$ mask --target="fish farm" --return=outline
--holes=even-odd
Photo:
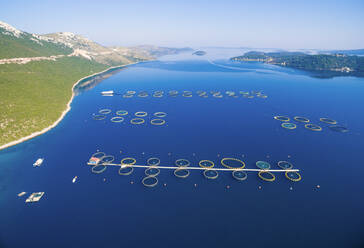
[[[191,162],[187,159],[181,158],[175,160],[174,165],[161,165],[161,160],[156,157],[151,157],[146,160],[144,164],[137,164],[137,160],[132,157],[126,157],[120,160],[120,163],[114,163],[115,156],[107,155],[103,152],[97,152],[92,155],[87,163],[87,165],[91,166],[91,171],[96,174],[101,174],[109,167],[118,167],[118,175],[126,176],[131,175],[135,169],[145,169],[144,173],[145,177],[140,181],[143,185],[150,188],[158,185],[158,180],[157,176],[164,170],[174,172],[170,174],[178,178],[187,178],[192,171],[200,171],[205,178],[211,180],[219,178],[219,173],[231,173],[233,178],[239,181],[245,181],[248,177],[248,173],[256,174],[262,180],[268,182],[272,182],[276,180],[275,173],[283,173],[286,179],[296,183],[302,179],[299,169],[294,169],[292,163],[287,161],[281,161],[277,162],[277,168],[271,168],[271,164],[266,161],[256,161],[256,168],[245,168],[246,164],[241,160],[237,158],[225,157],[220,160],[221,167],[215,167],[215,163],[210,160],[200,160],[196,166],[191,166]]]

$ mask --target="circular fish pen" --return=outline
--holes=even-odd
[[[116,117],[111,118],[111,122],[118,123],[125,121],[124,120],[124,118],[120,116],[116,116]]]
[[[206,170],[204,170],[203,173],[204,177],[208,179],[214,179],[218,178],[218,172],[216,170],[208,169]]]
[[[332,119],[326,118],[320,118],[320,121],[325,123],[333,125],[337,124],[337,121]]]
[[[125,176],[128,175],[132,174],[132,173],[134,170],[135,169],[131,166],[123,166],[118,170],[118,174],[121,175]]]
[[[107,155],[102,157],[101,158],[99,162],[99,164],[103,164],[112,163],[114,161],[115,157],[111,155]]]
[[[139,97],[148,97],[149,96],[148,92],[144,91],[143,91],[139,93],[138,96]]]
[[[224,158],[221,160],[221,164],[225,167],[231,169],[243,169],[245,167],[245,163],[239,159],[233,158]]]
[[[172,97],[176,97],[178,95],[178,91],[174,90],[170,90],[172,91],[169,91],[168,95]]]
[[[259,169],[265,170],[269,170],[271,166],[268,162],[264,161],[258,161],[257,160],[256,165]]]
[[[95,120],[99,120],[97,121],[104,120],[106,117],[106,115],[95,115],[94,113],[93,118]]]
[[[149,114],[148,113],[143,111],[139,111],[134,114],[136,117],[145,117]]]
[[[120,165],[134,165],[136,163],[136,159],[131,157],[126,157],[128,158],[123,158],[120,163],[122,164]]]
[[[133,95],[137,93],[135,92],[137,91],[129,90],[125,93]]]
[[[100,164],[93,166],[91,169],[92,173],[99,174],[100,174],[106,170],[107,166],[102,164]]]
[[[268,171],[260,171],[258,174],[259,178],[260,178],[265,181],[271,182],[275,181],[275,177],[276,178],[274,174]]]
[[[216,98],[221,98],[224,96],[220,94],[222,93],[214,93],[212,96]]]
[[[150,167],[152,168],[147,168],[145,171],[145,175],[148,176],[154,176],[154,177],[160,174],[160,170],[157,168]]]
[[[310,122],[311,121],[307,118],[299,116],[295,116],[293,119],[299,122],[306,123]]]
[[[110,109],[102,109],[98,111],[100,112],[99,113],[104,115],[109,114],[112,112]]]
[[[281,121],[286,122],[290,121],[290,118],[286,116],[274,116],[274,119]]]
[[[211,168],[215,166],[213,165],[215,165],[213,161],[209,160],[203,160],[199,161],[199,166],[203,168]]]
[[[306,123],[305,128],[313,131],[322,131],[322,128],[320,126],[313,124],[307,124]]]
[[[285,172],[285,174],[286,178],[292,181],[297,182],[301,180],[302,179],[301,175],[297,172],[293,171],[289,171]]]
[[[150,166],[158,166],[160,163],[160,159],[155,157],[151,157],[153,158],[149,158],[147,161],[147,164]]]
[[[236,170],[232,172],[232,176],[237,180],[239,181],[243,181],[247,179],[247,173],[243,171],[239,170]]]
[[[291,129],[289,130],[296,129],[297,126],[295,124],[286,122],[284,123],[282,123],[281,126],[282,127],[286,129]]]
[[[175,161],[175,165],[179,167],[188,167],[190,165],[190,161],[186,159],[178,159]]]
[[[159,98],[163,97],[163,94],[159,94],[155,93],[154,92],[153,97]]]
[[[135,95],[133,94],[123,94],[122,97],[125,98],[131,98]]]
[[[142,179],[142,184],[147,187],[155,187],[158,183],[158,179],[156,177],[152,176],[148,176]]]
[[[190,91],[184,91],[182,95],[184,97],[192,97],[192,94],[194,94]]]
[[[103,152],[97,152],[91,155],[93,156],[90,157],[93,157],[101,159],[103,157],[107,155]]]
[[[335,132],[337,132],[344,133],[349,131],[349,129],[345,127],[341,126],[329,126],[329,129]]]
[[[149,122],[153,125],[157,125],[158,126],[163,125],[167,122],[165,120],[161,119],[153,119]]]
[[[116,112],[116,116],[117,115],[123,116],[128,115],[128,111],[124,110],[119,110]]]
[[[292,169],[293,167],[293,166],[290,162],[286,161],[280,161],[277,163],[278,167],[280,167],[280,168],[285,170],[288,169]]]
[[[144,123],[146,121],[144,119],[140,118],[134,118],[130,120],[130,123],[135,125],[139,125]]]
[[[154,117],[163,118],[167,116],[167,113],[163,112],[156,112],[152,115],[156,116]]]
[[[179,178],[187,178],[190,174],[189,170],[183,168],[179,168],[175,170],[174,171],[174,175]]]

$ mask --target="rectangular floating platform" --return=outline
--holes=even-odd
[[[43,197],[44,193],[45,192],[35,192],[33,193],[27,198],[25,202],[27,203],[32,202],[37,202]]]

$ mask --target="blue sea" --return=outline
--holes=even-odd
[[[227,60],[232,56],[241,55],[243,51],[224,49],[208,49],[206,56],[195,56],[188,53],[166,56],[158,60],[129,66],[98,83],[78,92],[71,105],[72,109],[56,128],[38,137],[1,151],[0,158],[0,247],[89,247],[210,247],[331,247],[364,247],[364,168],[363,164],[364,130],[364,79],[352,77],[322,77],[306,72],[253,62],[240,63]],[[259,178],[256,172],[249,172],[246,181],[235,180],[229,172],[220,172],[216,180],[207,180],[200,171],[190,171],[190,176],[184,179],[175,177],[172,170],[164,170],[157,176],[159,183],[153,188],[143,187],[144,169],[136,167],[130,176],[119,176],[117,167],[109,167],[101,174],[93,174],[87,160],[98,150],[114,156],[116,164],[126,157],[134,157],[138,164],[145,164],[149,157],[158,157],[163,165],[173,167],[176,159],[188,159],[194,167],[201,160],[212,160],[218,168],[222,158],[229,157],[240,159],[245,162],[247,168],[257,168],[255,162],[261,160],[271,163],[271,169],[279,169],[277,162],[283,160],[291,162],[301,175],[303,180],[296,182],[289,181],[283,173],[275,173],[275,182],[266,182]],[[278,115],[307,117],[313,123],[322,127],[322,131],[315,132],[305,128],[303,123],[291,120],[298,127],[292,130],[281,128],[281,122],[273,118]],[[333,132],[326,123],[319,121],[323,117],[331,118],[350,130],[345,133]],[[154,112],[166,112],[165,125],[155,126],[149,123]],[[148,114],[143,125],[129,124],[136,111],[144,111]],[[45,191],[45,195],[38,203],[24,203],[31,192]],[[268,98],[245,98],[238,91],[262,91]],[[130,112],[120,124],[109,121],[119,109]],[[104,120],[97,121],[92,118],[102,109],[112,110]],[[39,156],[45,158],[43,165],[34,169],[32,165]],[[115,90],[115,96],[101,96],[100,91]],[[138,93],[129,98],[121,97],[129,89]],[[164,97],[152,97],[153,91],[164,90]],[[175,97],[168,96],[169,90],[177,90],[180,94]],[[198,90],[207,91],[208,97],[201,97],[196,94]],[[213,97],[210,91],[221,91],[222,98]],[[192,97],[182,97],[182,91],[193,91]],[[148,91],[149,97],[137,97],[140,91]],[[225,91],[235,91],[239,97],[229,97]],[[16,195],[23,191],[28,192],[23,198]],[[78,175],[76,183],[71,182]]]

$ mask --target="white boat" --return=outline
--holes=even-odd
[[[102,91],[101,94],[104,95],[113,95],[114,93],[114,91],[112,90],[108,91]]]
[[[78,177],[76,176],[72,179],[72,183],[75,183]]]
[[[18,194],[18,197],[20,197],[26,194],[26,192],[22,192]]]
[[[35,192],[31,194],[26,200],[27,203],[32,202],[37,202],[43,197],[44,193],[45,192]]]
[[[33,167],[38,167],[43,163],[44,159],[45,158],[38,158],[35,162],[34,164],[33,162]]]

